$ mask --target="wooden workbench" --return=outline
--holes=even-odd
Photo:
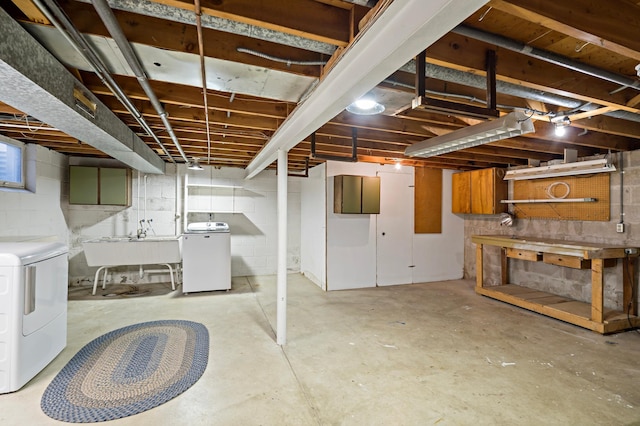
[[[520,236],[514,237],[499,235],[472,235],[472,242],[476,244],[476,293],[496,299],[604,334],[615,332],[640,326],[637,303],[634,294],[633,282],[635,261],[639,254],[639,248],[592,243],[588,243]],[[581,269],[591,269],[591,304],[518,285],[509,283],[508,262],[509,258],[531,261],[539,261],[560,266]],[[603,303],[603,283],[604,267],[616,265],[617,259],[622,259],[623,291],[623,311],[605,310]],[[483,274],[483,249],[485,245],[501,247],[501,285],[485,286]],[[626,310],[630,306],[629,319]]]

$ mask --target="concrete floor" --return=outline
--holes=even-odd
[[[355,425],[609,425],[640,424],[640,334],[633,332],[604,336],[474,294],[472,281],[454,281],[326,293],[299,275],[290,275],[288,299],[288,343],[283,349],[275,344],[275,276],[234,278],[232,291],[183,295],[178,291],[171,295],[120,300],[70,301],[68,347],[42,372],[17,393],[0,395],[0,425],[46,425],[59,423],[42,414],[39,405],[43,391],[57,373],[82,346],[105,332],[134,323],[160,319],[187,319],[201,322],[208,327],[211,341],[209,365],[201,379],[182,395],[145,413],[111,422],[116,425]]]

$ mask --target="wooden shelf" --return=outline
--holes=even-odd
[[[210,210],[206,209],[202,210],[196,209],[192,209],[187,212],[187,214],[198,213],[219,213],[230,214],[234,214],[243,213],[241,212],[236,211],[220,210]]]
[[[197,187],[206,188],[221,188],[236,189],[240,189],[244,187],[240,186],[230,185],[216,184],[188,184],[187,187],[190,188],[199,188]]]
[[[628,318],[626,312],[604,309],[602,323],[597,322],[590,319],[592,307],[590,303],[577,301],[572,299],[514,284],[507,284],[495,286],[476,288],[476,293],[498,300],[589,329],[604,334],[620,331],[630,328],[640,326],[640,320],[638,316],[632,315]]]

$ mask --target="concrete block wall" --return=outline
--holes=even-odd
[[[13,190],[0,190],[0,237],[6,239],[14,238],[18,239],[28,236],[47,236],[66,244],[68,240],[68,231],[66,223],[66,203],[68,199],[68,168],[67,157],[39,145],[27,144],[26,149],[28,182],[30,187],[35,187],[33,191]]]
[[[228,211],[231,205],[234,213],[190,214],[188,221],[223,221],[229,223],[231,230],[232,276],[275,274],[277,269],[277,183],[275,171],[265,171],[249,181],[244,180],[245,170],[236,168],[218,168],[204,165],[204,170],[196,172],[189,171],[189,183],[224,185],[235,187],[232,192],[211,189],[211,195],[205,194],[214,210],[220,205],[222,210]],[[72,285],[91,285],[96,268],[87,266],[82,247],[82,241],[95,238],[123,236],[135,236],[141,219],[151,220],[152,229],[146,234],[150,237],[182,234],[184,227],[184,176],[187,167],[168,164],[166,175],[140,175],[133,171],[132,194],[132,205],[128,207],[114,206],[69,206],[69,226],[71,233],[70,279]],[[298,273],[300,266],[300,199],[299,178],[289,178],[288,187],[289,196],[288,217],[288,270]],[[125,267],[111,268],[110,280],[127,283],[165,282],[169,280],[166,268],[144,266],[152,272],[141,277],[137,267]],[[146,204],[144,197],[146,179]]]
[[[277,177],[274,170],[266,170],[249,180],[244,180],[245,170],[241,169],[205,167],[205,171],[189,172],[189,183],[195,183],[233,186],[233,190],[211,188],[211,209],[216,210],[218,205],[222,211],[232,210],[234,213],[193,214],[187,219],[191,222],[212,220],[229,223],[231,234],[232,276],[265,275],[275,274],[277,270]],[[300,226],[301,220],[300,209],[300,181],[305,178],[288,177],[288,218],[287,267],[290,272],[300,272]]]
[[[611,205],[610,220],[606,222],[527,219],[514,221],[513,227],[502,227],[499,223],[499,216],[465,215],[465,240],[464,269],[466,278],[475,278],[476,274],[475,257],[476,247],[471,241],[471,235],[494,234],[524,236],[602,243],[640,247],[640,151],[633,151],[620,156],[616,154],[614,158],[618,171],[611,174],[611,189],[610,193]],[[538,262],[511,260],[510,265],[510,280],[514,283],[584,301],[591,301],[590,270],[579,270],[559,267]],[[623,310],[622,303],[622,267],[620,261],[615,268],[605,268],[605,283],[604,298],[606,307]],[[490,284],[497,284],[500,280],[499,248],[488,246],[485,250],[485,281]],[[616,233],[616,225],[620,220],[621,207],[620,198],[622,189],[625,233]],[[620,159],[624,162],[624,186],[621,188]],[[638,283],[638,270],[633,282]]]

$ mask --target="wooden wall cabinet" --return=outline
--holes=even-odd
[[[69,183],[70,181],[69,200],[69,204],[100,205],[112,205],[127,206],[131,205],[131,178],[130,169],[122,168],[114,168],[87,166],[70,166]]]
[[[380,177],[375,177],[344,175],[334,176],[334,213],[343,214],[380,214]]]
[[[504,170],[497,168],[490,168],[457,173],[452,175],[452,212],[466,214],[498,214],[507,211],[507,205],[502,203],[501,200],[506,199],[508,194],[508,186],[507,182],[503,180]]]

